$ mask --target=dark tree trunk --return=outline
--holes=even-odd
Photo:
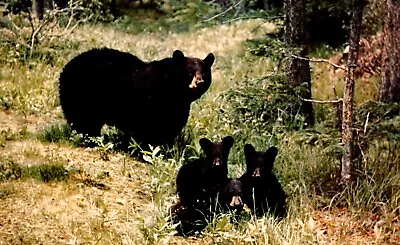
[[[111,7],[110,5],[111,12],[114,17],[115,19],[117,15],[117,5],[116,0],[111,0]]]
[[[35,11],[36,17],[40,20],[44,19],[43,18],[44,10],[44,5],[45,1],[43,0],[35,0]]]
[[[287,67],[287,78],[289,83],[294,87],[305,86],[300,95],[302,98],[311,99],[311,79],[309,61],[307,60],[308,56],[308,49],[306,44],[305,19],[304,12],[305,14],[305,0],[284,0],[285,22],[285,41],[287,49],[295,56],[289,56]],[[314,124],[314,120],[312,103],[310,102],[303,101],[301,111],[305,118],[307,125],[311,126]]]
[[[384,21],[383,42],[384,46],[382,56],[382,70],[381,74],[382,78],[382,82],[380,94],[380,100],[387,103],[394,102],[400,102],[400,0],[386,0],[386,16]]]
[[[354,142],[353,119],[353,103],[354,93],[355,71],[358,53],[362,19],[362,13],[364,6],[364,0],[353,0],[351,3],[351,7],[352,15],[351,13],[350,33],[348,63],[344,92],[343,103],[342,132],[342,141],[344,149],[344,152],[342,156],[341,175],[341,184],[347,184],[351,181],[354,156]]]

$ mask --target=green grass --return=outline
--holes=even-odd
[[[42,142],[57,143],[65,143],[63,144],[70,142],[74,134],[71,128],[68,124],[63,124],[61,125],[52,125],[48,127],[37,135],[38,140]]]
[[[28,138],[32,136],[32,134],[28,132],[27,128],[25,127],[23,127],[17,130],[17,131],[9,129],[4,129],[0,131],[0,147],[6,147],[4,146],[8,143],[7,142],[19,140]]]
[[[68,173],[63,164],[57,163],[48,163],[29,166],[26,166],[12,162],[5,162],[0,164],[0,181],[21,179],[32,178],[46,183],[52,181],[62,181],[67,179]]]

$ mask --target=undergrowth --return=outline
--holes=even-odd
[[[11,180],[23,179],[30,178],[36,179],[42,181],[46,183],[52,181],[62,181],[67,179],[69,175],[63,164],[59,163],[47,163],[38,165],[26,166],[9,161],[5,161],[0,164],[0,181]]]

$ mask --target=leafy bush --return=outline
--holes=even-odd
[[[46,164],[34,165],[27,167],[23,168],[23,170],[22,177],[26,177],[25,178],[29,177],[40,180],[46,183],[52,181],[61,181],[65,180],[68,176],[68,172],[64,167],[62,164],[56,163],[52,163],[54,164]]]
[[[302,104],[299,94],[303,88],[302,86],[295,88],[287,83],[284,75],[271,75],[273,76],[256,79],[250,79],[237,84],[223,95],[226,106],[224,107],[222,115],[225,115],[224,121],[229,122],[237,130],[241,131],[242,127],[252,129],[247,133],[254,134],[258,134],[258,132],[270,132],[274,127],[290,129],[301,129],[304,125],[304,118],[299,114],[299,110]]]

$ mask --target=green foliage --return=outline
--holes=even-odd
[[[58,163],[55,163],[51,164],[46,164],[34,165],[24,168],[23,171],[22,177],[26,177],[24,178],[30,177],[32,178],[37,179],[46,183],[52,181],[61,181],[65,180],[68,176],[68,172],[67,171],[62,164]]]
[[[81,8],[80,9],[81,13],[79,14],[77,19],[84,19],[90,17],[88,20],[95,23],[98,22],[109,22],[113,20],[114,18],[113,14],[111,11],[111,0],[87,0],[83,1],[74,1],[78,3],[77,6]]]
[[[397,103],[388,104],[374,101],[370,101],[357,108],[356,115],[356,126],[359,130],[363,130],[366,137],[368,141],[379,138],[385,138],[391,140],[398,140],[400,137],[400,105]]]
[[[373,35],[375,34],[383,28],[383,24],[385,15],[385,1],[383,0],[369,0],[363,12],[362,28],[363,32],[362,35],[364,36]]]
[[[68,176],[68,172],[61,163],[53,163],[25,166],[15,163],[12,161],[0,162],[0,181],[21,179],[22,178],[33,178],[44,182],[57,181],[61,181],[66,180]]]
[[[357,171],[355,180],[351,185],[346,187],[343,191],[338,193],[332,200],[332,205],[344,205],[356,210],[362,210],[366,212],[375,212],[379,214],[395,211],[399,207],[400,203],[399,197],[400,193],[400,170],[400,160],[399,149],[400,145],[398,141],[388,142],[383,142],[379,140],[373,140],[370,144],[365,153],[365,157],[362,168]]]
[[[96,145],[100,145],[100,141],[103,139],[90,138],[78,133],[72,129],[68,124],[56,124],[48,127],[41,132],[36,135],[37,139],[42,142],[49,143],[70,144],[77,147],[80,146],[86,146],[95,144]]]
[[[22,177],[22,173],[23,171],[21,167],[19,165],[12,162],[7,163],[2,161],[1,163],[0,161],[0,181],[9,180],[14,180]]]
[[[278,34],[274,33],[275,34],[267,35],[261,39],[256,39],[248,40],[247,45],[248,45],[248,49],[250,53],[256,56],[267,57],[271,59],[272,61],[276,62],[280,62],[285,58],[287,57],[287,50],[285,47],[285,43],[279,38]]]
[[[70,141],[71,137],[73,136],[73,132],[71,128],[68,124],[63,124],[59,125],[52,125],[47,128],[42,132],[37,135],[37,137],[41,142],[58,143],[64,143],[64,144]]]
[[[0,189],[0,200],[5,199],[9,196],[13,194],[15,191],[15,189],[11,186],[2,186]],[[0,180],[1,182],[1,177]]]
[[[158,8],[148,9],[135,8],[125,11],[125,15],[117,19],[114,23],[115,26],[121,30],[136,34],[142,32],[157,33],[161,34],[187,32],[195,30],[214,23],[215,22],[202,22],[207,18],[216,14],[215,4],[214,6],[212,2],[206,2],[201,0],[189,1],[178,1],[172,0],[160,4]]]
[[[274,129],[283,130],[283,128],[290,129],[301,129],[304,125],[304,118],[298,113],[302,103],[298,95],[304,87],[300,86],[295,88],[287,83],[284,75],[276,75],[257,79],[250,79],[237,84],[223,95],[224,101],[226,105],[223,110],[224,121],[232,125],[235,131],[243,137],[249,136],[249,134],[258,134],[272,131]],[[243,128],[251,130],[243,133]]]
[[[17,131],[14,131],[10,129],[4,129],[0,131],[0,147],[5,147],[6,143],[10,141],[20,140],[26,138],[30,137],[30,135],[25,126]]]

